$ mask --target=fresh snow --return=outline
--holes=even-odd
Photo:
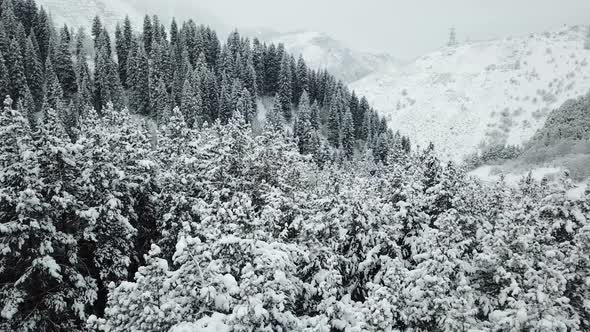
[[[467,43],[456,47],[446,47],[419,58],[404,66],[373,74],[349,85],[357,94],[366,96],[374,107],[389,120],[390,126],[411,137],[414,143],[424,147],[433,142],[443,157],[458,161],[468,154],[476,151],[482,142],[494,143],[521,144],[529,139],[544,123],[549,112],[567,100],[587,93],[590,88],[590,51],[583,48],[585,28],[579,27],[565,27],[558,31],[489,41]]]
[[[529,172],[513,173],[514,172],[505,173],[501,173],[494,170],[495,166],[490,165],[486,165],[473,170],[468,174],[478,178],[486,182],[496,182],[500,180],[500,176],[503,175],[505,183],[514,186],[518,185],[521,179],[527,176]],[[562,171],[561,169],[552,167],[542,167],[536,168],[530,170],[532,177],[537,181],[541,181],[545,177],[555,177],[559,176]]]

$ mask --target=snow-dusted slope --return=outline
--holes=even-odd
[[[531,137],[543,124],[550,110],[557,107],[566,100],[586,93],[590,88],[590,51],[583,49],[584,28],[568,27],[554,32],[491,41],[470,43],[440,50],[419,58],[406,66],[374,74],[351,84],[351,88],[368,97],[377,110],[389,120],[391,127],[411,136],[414,142],[424,147],[432,140],[445,157],[457,160],[474,151],[482,141],[515,144],[521,144]]]
[[[38,5],[45,7],[50,13],[55,23],[61,25],[65,23],[74,27],[90,27],[93,17],[98,15],[106,26],[112,31],[118,22],[122,22],[127,14],[136,30],[142,27],[144,15],[158,15],[162,23],[168,25],[175,16],[179,21],[192,19],[198,24],[211,25],[222,36],[230,30],[219,21],[216,17],[193,2],[182,0],[169,0],[165,1],[155,0],[37,0]]]
[[[262,38],[275,43],[283,43],[287,51],[297,56],[302,55],[310,67],[316,69],[326,69],[338,78],[346,82],[351,82],[357,80],[375,72],[380,71],[386,68],[392,68],[398,66],[399,62],[391,56],[386,54],[372,54],[359,52],[351,49],[341,42],[334,39],[323,33],[308,31],[291,32]]]
[[[106,27],[112,30],[118,22],[122,22],[126,15],[129,15],[130,19],[136,26],[143,21],[143,16],[131,5],[127,1],[109,0],[36,0],[37,4],[44,7],[50,14],[56,24],[61,25],[65,23],[75,28],[82,27],[89,28],[92,23],[93,18],[98,15]]]

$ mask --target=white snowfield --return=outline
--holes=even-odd
[[[300,31],[270,36],[269,41],[277,44],[283,43],[287,51],[297,57],[302,54],[308,66],[313,69],[327,69],[331,74],[347,83],[352,82],[373,73],[385,70],[390,70],[400,65],[400,62],[388,54],[375,54],[359,52],[348,47],[343,43],[330,37],[326,34],[312,31]]]
[[[477,150],[482,142],[495,142],[511,144],[523,144],[543,125],[549,112],[567,100],[587,93],[590,88],[590,51],[583,48],[585,27],[565,27],[558,31],[490,41],[466,43],[453,47],[446,47],[415,60],[407,65],[368,76],[349,85],[359,94],[366,96],[375,108],[388,119],[391,127],[409,135],[416,144],[425,146],[432,141],[445,159],[462,160],[464,156]]]

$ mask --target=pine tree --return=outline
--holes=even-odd
[[[70,43],[68,35],[65,31],[67,31],[67,27],[62,31],[56,55],[55,56],[54,69],[61,84],[64,95],[68,100],[76,94],[77,90],[76,75],[70,51]]]
[[[185,121],[189,127],[200,126],[203,120],[200,115],[202,111],[202,101],[200,87],[198,86],[193,86],[191,78],[186,78],[184,85],[181,100],[181,109],[184,116]]]
[[[360,100],[356,114],[356,120],[354,117],[353,119],[355,122],[355,134],[357,139],[366,141],[368,136],[368,132],[366,130],[368,124],[364,124],[367,119],[367,115],[370,111],[370,107],[366,97],[363,96]]]
[[[34,128],[36,124],[36,120],[37,106],[30,91],[27,86],[25,89],[24,95],[22,99],[19,103],[19,110],[23,115],[27,117],[30,126]]]
[[[11,92],[9,88],[10,86],[10,79],[8,71],[7,67],[6,69],[4,58],[2,53],[0,50],[0,99],[4,100]]]
[[[43,97],[43,70],[39,58],[33,45],[32,38],[33,40],[34,36],[30,35],[27,41],[25,53],[25,75],[27,79],[27,84],[30,91],[32,97],[35,102],[34,107],[35,111],[40,111],[41,104]]]
[[[78,83],[79,89],[78,96],[78,100],[81,111],[85,110],[87,108],[92,107],[93,103],[93,86],[87,62],[83,61],[84,62],[79,63],[78,74]]]
[[[302,55],[300,55],[297,63],[296,76],[295,84],[294,95],[296,99],[294,100],[295,104],[299,104],[299,99],[304,91],[309,91],[308,82],[308,70],[305,62]]]
[[[25,31],[29,31],[33,28],[37,21],[37,13],[38,15],[37,7],[34,0],[20,0],[20,6],[15,8],[15,13],[19,20],[23,25]]]
[[[291,121],[292,84],[292,76],[290,62],[288,57],[284,56],[281,63],[278,81],[278,91],[279,97],[281,104],[281,108],[286,121]]]
[[[151,105],[150,110],[151,114],[150,115],[152,119],[156,121],[156,123],[160,124],[164,122],[164,116],[170,113],[169,110],[170,104],[164,81],[160,77],[156,80],[151,82],[150,90],[151,88],[150,99]]]
[[[320,109],[318,104],[315,100],[311,107],[310,120],[311,125],[313,129],[318,130],[320,129],[320,124],[321,126],[320,119]]]
[[[150,112],[150,96],[149,67],[149,61],[146,53],[143,47],[140,46],[137,54],[134,68],[131,69],[135,81],[133,87],[132,85],[131,99],[134,105],[134,111],[139,114],[148,116]]]
[[[107,47],[102,47],[97,51],[93,84],[93,96],[94,106],[96,110],[100,110],[110,102],[112,102],[115,107],[122,107],[122,87],[119,80],[118,67],[109,54]],[[103,35],[105,34],[103,30]]]
[[[103,29],[96,40],[95,38],[95,55],[99,53],[101,49],[105,52],[107,57],[110,58],[112,57],[112,48],[110,36],[106,28],[103,28]]]
[[[176,46],[178,46],[180,39],[180,37],[177,23],[175,18],[173,18],[171,23],[170,34],[170,41],[171,45]]]
[[[46,103],[46,107],[56,110],[61,105],[63,96],[63,92],[60,84],[56,74],[53,68],[50,58],[48,57],[46,61],[45,68],[44,94],[44,102]]]
[[[0,22],[0,50],[3,54],[7,54],[9,52],[10,42],[9,38],[6,34],[6,29],[4,24],[1,19]]]
[[[227,76],[224,76],[222,80],[220,88],[221,90],[219,98],[219,112],[218,117],[222,124],[226,124],[233,115],[234,107],[234,100],[232,100],[232,85],[229,80]]]
[[[49,50],[49,42],[51,34],[51,28],[48,16],[44,8],[41,7],[38,15],[36,24],[34,28],[37,44],[38,42],[39,50],[40,62],[44,63],[47,57]]]
[[[144,19],[143,28],[143,42],[145,50],[147,54],[151,54],[152,50],[152,46],[154,30],[151,20],[149,16],[150,15],[145,15]]]
[[[308,95],[305,90],[302,94],[298,108],[297,116],[294,128],[295,135],[298,139],[299,150],[301,154],[308,154],[313,152],[312,146],[312,142],[314,129],[311,122],[312,112]]]
[[[456,34],[455,27],[451,27],[449,35],[449,40],[447,44],[447,46],[452,47],[457,45]]]
[[[344,113],[342,120],[341,145],[344,152],[345,157],[350,160],[353,156],[354,150],[354,145],[355,139],[353,122],[351,113],[348,108]]]
[[[103,30],[103,27],[100,19],[97,14],[97,16],[94,17],[91,30],[91,35],[95,41],[98,40],[99,37]]]
[[[25,88],[27,84],[23,63],[22,52],[20,48],[20,44],[16,40],[12,40],[10,44],[10,49],[9,53],[5,57],[8,74],[10,81],[9,90],[11,96],[15,103],[22,97],[24,96]]]
[[[265,93],[272,96],[278,92],[278,80],[281,64],[281,60],[277,61],[276,48],[275,44],[270,44],[264,57],[265,83]]]
[[[330,110],[327,126],[328,133],[327,138],[330,143],[333,147],[340,147],[340,111],[338,107],[337,103],[332,103]]]
[[[252,122],[256,114],[254,107],[252,103],[252,96],[249,91],[246,87],[244,87],[236,103],[236,112],[240,114],[248,123]]]
[[[265,127],[269,130],[282,133],[284,124],[284,119],[279,96],[277,95],[273,98],[271,108],[266,111],[266,120]]]

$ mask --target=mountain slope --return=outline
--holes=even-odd
[[[127,1],[107,0],[37,0],[38,5],[43,7],[49,12],[53,19],[55,24],[59,26],[66,24],[73,27],[84,27],[88,29],[92,23],[93,18],[97,15],[100,17],[103,23],[108,29],[113,30],[118,22],[122,22],[126,15],[129,15],[130,19],[135,25],[139,24],[144,21],[142,14],[138,11]]]
[[[301,54],[312,69],[326,69],[338,78],[346,82],[352,82],[371,74],[389,68],[393,68],[399,66],[400,62],[388,54],[374,54],[359,52],[348,47],[343,43],[323,33],[310,31],[301,31],[282,34],[271,34],[267,31],[265,36],[261,36],[262,39],[276,43],[283,43],[288,52],[297,56]]]
[[[219,19],[196,4],[182,0],[169,0],[165,2],[157,0],[37,0],[38,4],[50,12],[56,24],[60,25],[67,24],[76,27],[89,27],[94,16],[98,15],[108,29],[113,30],[118,22],[122,22],[126,15],[129,15],[131,21],[138,30],[142,26],[144,14],[156,14],[167,26],[174,16],[180,21],[191,18],[198,24],[210,25],[223,35],[230,31]]]
[[[583,49],[584,29],[577,27],[570,27],[554,32],[490,41],[470,43],[449,48],[444,48],[422,57],[403,67],[374,74],[351,84],[351,88],[368,97],[373,106],[388,119],[391,127],[411,136],[420,146],[426,146],[431,140],[446,158],[459,160],[467,154],[475,151],[482,142],[494,144],[521,144],[527,140],[542,126],[550,111],[560,105],[566,100],[586,93],[590,88],[590,51]]]

